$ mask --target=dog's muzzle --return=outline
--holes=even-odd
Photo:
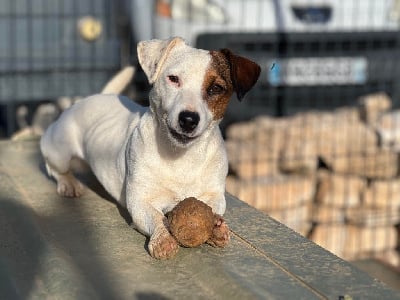
[[[179,142],[183,144],[186,144],[193,140],[197,138],[197,136],[191,136],[191,134],[197,127],[199,123],[200,119],[200,117],[198,113],[190,111],[183,111],[179,113],[178,120],[179,128],[181,132],[179,132],[173,128],[169,127],[169,130],[173,138],[177,140]]]

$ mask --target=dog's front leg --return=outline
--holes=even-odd
[[[132,217],[134,227],[150,238],[148,245],[148,250],[151,256],[158,259],[167,259],[175,256],[179,248],[177,241],[169,232],[167,225],[165,216],[148,202],[148,201],[140,199],[127,198],[127,207]]]
[[[177,242],[175,238],[170,234],[168,228],[167,230],[166,218],[162,215],[161,223],[160,220],[156,222],[154,229],[150,235],[150,239],[148,245],[148,249],[151,256],[158,259],[167,259],[171,258],[177,254],[179,247]]]

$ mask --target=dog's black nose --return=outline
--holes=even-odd
[[[181,111],[179,115],[179,124],[181,128],[184,132],[189,133],[193,131],[197,126],[200,120],[200,117],[198,113],[190,111]]]

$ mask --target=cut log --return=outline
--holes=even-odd
[[[377,180],[373,181],[363,194],[362,201],[363,199],[363,205],[367,207],[387,209],[398,210],[400,207],[400,179],[394,179],[392,180]]]
[[[397,245],[397,232],[394,226],[374,227],[364,227],[348,225],[347,228],[347,232],[346,245],[345,249],[344,254],[347,259],[354,259],[363,254],[368,253],[371,255],[375,253],[394,249]]]
[[[387,150],[381,150],[377,149],[374,151],[370,151],[355,153],[349,153],[345,155],[325,157],[324,160],[327,165],[334,171],[341,174],[355,175],[372,179],[389,179],[398,175],[398,154]]]
[[[361,202],[361,195],[363,190],[366,186],[366,181],[360,177],[348,175],[342,175],[336,174],[326,171],[319,171],[318,174],[318,183],[317,187],[316,200],[319,204],[339,208],[343,208],[359,206]]]
[[[267,212],[271,211],[297,207],[305,203],[310,203],[314,197],[315,189],[315,177],[288,176],[270,177],[260,178],[257,180],[250,180],[244,181],[230,176],[227,178],[226,187],[227,191],[260,210]]]
[[[313,222],[315,222],[322,225],[323,224],[344,224],[345,220],[345,209],[326,205],[315,205],[313,209],[312,218]]]
[[[319,225],[314,228],[312,233],[311,238],[314,242],[338,256],[343,258],[346,241],[346,233],[347,233],[345,225]]]
[[[304,140],[298,139],[288,139],[284,144],[279,160],[279,168],[282,172],[287,173],[309,174],[315,172],[317,168],[318,160],[316,149],[314,141],[305,139]]]
[[[375,124],[379,117],[385,112],[389,110],[392,106],[392,101],[390,97],[386,93],[380,92],[381,93],[370,94],[359,98],[360,118],[365,122],[372,125]]]
[[[267,214],[297,232],[306,237],[310,230],[312,225],[311,219],[312,203],[307,204],[303,204],[296,207],[286,209],[278,210],[272,210],[267,212]]]
[[[379,137],[380,145],[383,149],[386,149],[394,151],[398,153],[400,152],[400,110],[397,110],[386,113],[379,118],[375,126],[376,131]]]
[[[335,159],[344,157],[345,158],[364,154],[365,153],[376,153],[378,148],[378,139],[375,131],[364,124],[360,122],[341,122],[343,123],[329,124],[321,124],[322,129],[320,130],[319,143],[317,143],[319,156],[329,165]]]
[[[279,150],[274,147],[278,146],[272,142],[269,144],[256,144],[233,141],[227,141],[226,144],[230,169],[240,178],[245,179],[250,179],[265,176],[275,175],[279,173],[278,166],[278,154]]]
[[[380,208],[376,208],[361,206],[363,207],[359,207],[351,208],[347,209],[345,215],[348,222],[355,225],[368,227],[372,227],[393,226],[396,224],[400,223],[400,208],[395,209],[391,207]]]

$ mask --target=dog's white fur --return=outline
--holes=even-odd
[[[132,217],[134,226],[145,235],[150,236],[149,253],[156,258],[167,258],[173,256],[179,247],[166,228],[164,214],[186,197],[196,197],[212,207],[214,213],[222,215],[225,211],[225,180],[228,169],[227,157],[218,124],[205,100],[202,90],[203,82],[211,60],[210,52],[188,47],[180,37],[168,40],[152,40],[139,43],[138,48],[139,61],[153,87],[150,93],[150,108],[143,108],[125,97],[113,95],[95,95],[81,101],[63,113],[59,119],[51,125],[41,140],[41,149],[46,162],[48,173],[56,179],[58,184],[58,193],[65,196],[80,196],[83,191],[82,185],[70,172],[70,160],[76,158],[85,160],[104,187],[118,202],[127,208]],[[189,133],[181,128],[179,116],[182,111],[196,112],[199,116],[199,122],[195,129]],[[218,225],[223,237],[222,246],[228,241],[228,231],[226,226],[221,219]],[[171,78],[171,74],[179,77],[179,81]]]

